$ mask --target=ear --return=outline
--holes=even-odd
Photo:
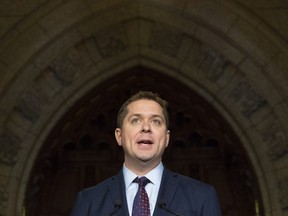
[[[119,146],[122,146],[122,138],[121,129],[120,128],[116,128],[115,131],[115,137],[117,142]]]
[[[168,147],[170,138],[170,130],[167,130],[166,135],[166,147]]]

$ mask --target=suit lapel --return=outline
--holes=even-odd
[[[166,212],[158,206],[160,202],[165,203],[167,207],[171,206],[174,197],[176,192],[179,185],[179,182],[177,177],[178,175],[172,172],[167,169],[164,169],[160,188],[158,196],[157,201],[153,215],[165,215]],[[128,206],[127,208],[126,192],[124,179],[122,169],[116,176],[112,177],[107,185],[113,204],[117,200],[121,200],[121,208],[114,214],[120,216],[125,215],[129,215]]]
[[[117,215],[129,215],[128,210],[126,198],[125,185],[122,169],[121,170],[116,176],[112,177],[112,179],[108,184],[107,186],[109,190],[109,193],[111,197],[113,203],[120,201],[121,203],[121,208],[114,214]]]
[[[159,203],[165,203],[167,208],[168,207],[171,206],[173,199],[179,185],[179,182],[177,177],[178,175],[172,172],[167,169],[164,169],[161,184],[158,196],[157,201],[153,215],[165,215],[165,212],[164,214],[163,209],[159,208]]]

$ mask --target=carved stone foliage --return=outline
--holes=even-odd
[[[72,48],[67,50],[64,54],[57,58],[50,64],[49,69],[43,72],[42,76],[36,77],[33,83],[23,94],[14,109],[27,119],[32,122],[36,122],[40,117],[44,107],[50,103],[51,98],[55,96],[55,92],[60,90],[64,87],[71,84],[80,74],[86,71],[87,64],[83,58],[79,49],[80,45],[76,45],[76,46]]]
[[[105,58],[113,56],[118,54],[126,50],[127,48],[127,37],[124,26],[119,26],[114,28],[108,29],[100,33],[95,36],[97,44],[99,48],[101,55]]]
[[[233,102],[239,105],[241,112],[245,117],[249,118],[255,113],[263,107],[267,105],[267,100],[262,96],[258,93],[255,90],[249,83],[243,80],[237,80],[234,84],[229,95]]]
[[[184,64],[191,65],[193,69],[189,72],[198,75],[196,76],[201,76],[210,82],[217,87],[217,86],[221,88],[231,81],[231,79],[236,75],[237,69],[234,63],[233,63],[225,56],[219,51],[213,47],[209,45],[203,43],[197,39],[193,37],[189,38],[191,47],[189,48],[189,52],[185,60]]]
[[[20,148],[20,139],[12,135],[4,134],[5,135],[0,135],[0,150],[1,148],[0,155],[0,162],[7,165],[11,166],[15,164],[17,160],[19,148]]]
[[[279,182],[279,188],[281,192],[282,196],[281,195],[281,199],[280,202],[281,200],[282,209],[287,210],[288,212],[288,183],[287,185],[288,180],[288,176],[285,177],[281,180]]]
[[[240,110],[240,111],[245,118],[252,118],[257,113],[265,107],[269,106],[268,102],[265,97],[254,88],[251,83],[242,76],[240,71],[223,55],[212,47],[207,45],[203,45],[200,41],[194,40],[193,45],[186,63],[191,64],[197,69],[199,74],[211,82],[221,87],[226,85],[225,91],[226,91],[229,98]],[[268,142],[268,149],[267,154],[274,160],[288,154],[288,148],[286,134],[280,129],[280,125],[272,124],[268,124],[266,128],[261,132],[264,142]]]
[[[78,51],[73,48],[72,48],[65,53],[57,58],[49,67],[50,70],[53,71],[55,77],[61,82],[63,86],[66,86],[72,83],[74,79],[80,75],[82,70],[83,61]]]
[[[267,143],[268,149],[267,148],[267,153],[273,161],[274,160],[278,159],[288,154],[288,149],[287,138],[285,134],[278,123],[276,121],[275,123],[276,116],[275,119],[270,118],[270,120],[265,120],[268,121],[263,123],[264,125],[260,132],[261,135],[264,142]]]
[[[197,73],[204,77],[212,83],[221,87],[225,86],[228,96],[239,108],[244,117],[249,118],[251,117],[262,108],[268,104],[267,100],[259,93],[257,91],[246,79],[241,76],[241,71],[239,71],[229,59],[224,56],[218,51],[212,47],[207,45],[202,44],[200,41],[194,40],[193,45],[190,51],[189,55],[186,60],[186,64],[192,65],[198,70]]]
[[[215,82],[219,84],[223,82],[224,79],[225,81],[224,83],[229,81],[229,80],[234,73],[234,70],[228,70],[229,67],[232,67],[232,63],[229,60],[214,49],[206,45],[201,45],[199,49],[200,55],[199,57],[195,59],[196,68],[203,73],[202,75],[207,79],[212,82]]]
[[[51,89],[51,87],[49,88],[46,87],[41,79],[39,79],[33,83],[30,87],[22,96],[18,103],[14,109],[27,119],[32,122],[36,122],[39,118],[43,109],[43,107],[47,105],[50,101],[49,92]]]
[[[5,210],[7,207],[8,197],[8,193],[4,185],[0,185],[0,216],[5,216],[6,214],[5,215]]]
[[[182,37],[182,32],[175,30],[175,28],[171,28],[167,26],[157,25],[155,25],[152,31],[151,36],[150,42],[150,46],[156,50],[163,52],[163,53],[172,57],[177,56],[177,53],[181,43]]]
[[[32,90],[30,90],[23,94],[15,109],[15,110],[21,113],[24,117],[32,122],[36,122],[39,118],[41,113],[41,99],[40,95],[36,92]]]

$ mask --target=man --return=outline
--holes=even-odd
[[[166,147],[168,146],[170,136],[169,125],[169,120],[167,110],[167,103],[156,94],[150,92],[140,91],[125,102],[120,109],[117,118],[117,127],[115,131],[115,136],[118,144],[123,147],[124,153],[124,162],[123,167],[118,175],[114,176],[95,186],[81,191],[78,195],[76,204],[72,212],[71,216],[102,216],[111,215],[126,216],[130,215],[134,216],[163,216],[167,215],[190,216],[220,216],[221,214],[218,199],[214,188],[211,186],[188,177],[174,173],[164,167],[162,163],[162,156]]]

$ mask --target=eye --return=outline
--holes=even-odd
[[[138,118],[135,118],[131,119],[131,121],[132,124],[136,124],[140,123],[140,119]]]
[[[153,118],[152,123],[156,125],[161,125],[161,120],[159,119],[154,119]]]

